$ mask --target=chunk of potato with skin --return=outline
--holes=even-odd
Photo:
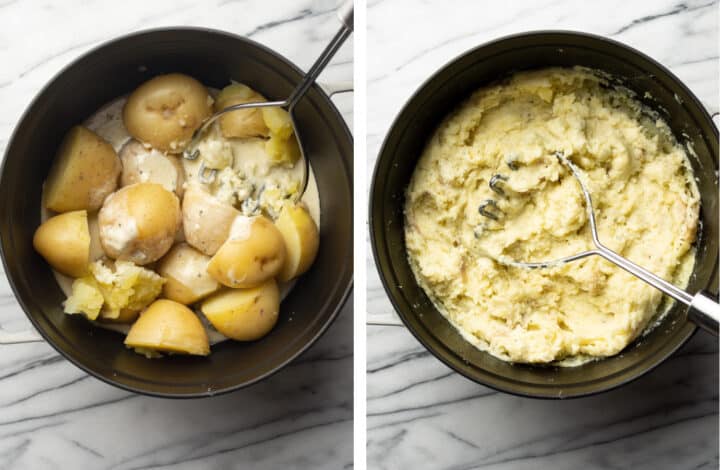
[[[218,118],[221,131],[224,137],[231,138],[263,137],[268,135],[268,127],[263,117],[262,108],[256,108],[252,109],[232,111]],[[244,84],[236,83],[232,83],[221,90],[215,102],[215,111],[219,111],[232,105],[267,101],[263,96]]]
[[[169,250],[173,243],[181,222],[181,212],[178,198],[159,184],[151,183],[138,183],[122,188],[107,198],[99,213],[100,240],[106,254],[112,258],[131,261],[139,265],[144,265],[157,260]]]
[[[44,187],[45,207],[56,212],[65,212],[77,210],[95,211],[99,208],[106,197],[116,189],[121,168],[121,163],[115,151],[111,145],[95,133],[81,126],[75,126],[66,135],[56,155]]]
[[[279,311],[280,297],[277,284],[274,279],[270,279],[264,283],[254,288],[225,290],[209,298],[202,303],[201,310],[210,323],[222,334],[229,338],[240,341],[251,341],[259,339],[266,335],[277,323]]]
[[[50,218],[40,225],[33,236],[33,245],[35,249],[48,263],[52,268],[61,273],[76,278],[86,274],[89,262],[91,241],[86,210],[79,210],[58,215]]]
[[[312,264],[317,254],[319,246],[319,235],[317,226],[307,210],[303,205],[288,205],[284,207],[275,223],[284,240],[286,249],[286,257],[285,262],[277,277],[284,282],[288,281],[306,272]]]
[[[125,339],[126,346],[133,348],[144,348],[158,351],[207,356],[210,352],[209,342],[206,330],[194,312],[184,305],[167,299],[160,299],[152,303],[140,316],[130,329]]]
[[[119,324],[128,324],[132,323],[139,317],[140,311],[138,310],[126,309],[122,309],[117,317],[113,318],[107,315],[101,310],[99,315],[98,320],[104,323]]]
[[[186,241],[201,252],[210,256],[214,255],[227,238],[231,227],[236,217],[240,215],[239,211],[230,205],[221,202],[197,186],[190,186],[185,192],[182,205],[183,229]]]
[[[286,250],[283,238],[280,232],[270,220],[263,216],[248,217],[244,216],[238,216],[233,223],[227,240],[209,262],[207,270],[212,277],[225,286],[236,288],[245,288],[254,287],[277,275],[285,262]]]
[[[179,157],[164,154],[154,149],[149,149],[135,139],[130,139],[120,150],[119,155],[122,165],[122,171],[120,181],[122,187],[141,182],[150,182],[160,184],[169,191],[175,192],[181,198],[183,194],[184,170]]]
[[[211,294],[220,288],[219,284],[207,273],[207,265],[211,258],[185,243],[175,245],[159,262],[157,271],[166,281],[163,287],[163,295],[167,298],[183,304],[191,304]]]
[[[142,142],[147,143],[157,150],[174,153],[182,152],[191,139],[194,132],[212,113],[212,100],[205,86],[190,76],[176,73],[155,77],[139,86],[129,97],[123,109],[123,121],[130,135]]]

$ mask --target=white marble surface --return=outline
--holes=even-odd
[[[210,399],[177,401],[142,397],[116,389],[90,377],[60,357],[45,343],[0,347],[0,469],[128,469],[161,468],[204,469],[255,468],[337,469],[352,466],[352,298],[332,327],[314,347],[288,367],[262,383],[238,392]],[[0,0],[0,97],[0,153],[4,151],[10,132],[32,97],[62,67],[93,46],[119,35],[145,28],[175,25],[191,25],[217,28],[249,36],[274,49],[307,70],[339,26],[334,14],[335,0],[231,1],[126,0],[122,1],[36,1]],[[14,332],[30,326],[13,297],[4,275],[0,275],[0,323]],[[325,80],[352,80],[352,47],[349,39],[321,77]],[[352,94],[334,98],[348,123],[352,123]]]
[[[594,397],[561,402],[524,399],[495,392],[458,376],[432,356],[402,327],[368,326],[367,352],[368,469],[462,469],[479,468],[496,470],[573,469],[718,469],[718,340],[700,331],[679,353],[646,377],[618,390]],[[574,29],[609,36],[642,50],[670,68],[700,97],[718,124],[718,2],[701,1],[649,0],[577,1],[573,0],[480,2],[368,0],[368,129],[367,170],[371,173],[382,139],[397,112],[417,87],[438,68],[467,49],[503,35],[535,29]],[[393,313],[371,258],[367,260],[369,317]]]

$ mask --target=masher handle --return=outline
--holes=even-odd
[[[717,336],[718,334],[718,327],[720,320],[720,305],[717,301],[717,299],[713,299],[710,293],[701,291],[694,296],[688,311],[688,318],[698,326]]]

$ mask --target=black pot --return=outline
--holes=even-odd
[[[717,294],[718,244],[718,130],[699,101],[682,82],[664,67],[645,55],[625,45],[600,37],[575,32],[532,32],[499,39],[467,52],[442,68],[419,88],[400,112],[387,135],[377,160],[370,196],[370,232],[375,260],[386,291],[404,324],[426,348],[447,365],[468,378],[499,390],[530,397],[553,398],[577,397],[611,389],[645,374],[667,358],[689,339],[695,330],[683,306],[675,305],[660,325],[631,344],[619,355],[572,368],[546,367],[507,363],[480,351],[464,340],[456,330],[436,309],[417,283],[407,261],[403,232],[404,192],[425,144],[442,118],[475,90],[519,70],[556,66],[584,66],[605,71],[619,78],[625,86],[637,92],[641,100],[665,118],[676,136],[686,136],[698,156],[692,162],[702,196],[701,216],[696,265],[688,286],[691,293],[707,288]]]
[[[213,347],[209,358],[174,356],[151,361],[125,348],[119,334],[96,327],[79,316],[66,316],[62,311],[63,295],[44,260],[33,249],[32,236],[40,221],[41,188],[61,139],[71,126],[82,122],[104,104],[128,92],[155,75],[171,72],[186,72],[208,86],[222,88],[231,79],[244,82],[270,98],[285,99],[302,77],[302,72],[282,56],[250,40],[224,32],[190,28],[174,28],[147,31],[115,39],[80,57],[51,80],[27,109],[10,140],[0,176],[0,234],[4,266],[16,298],[35,327],[50,344],[78,367],[109,383],[134,392],[167,397],[203,397],[233,390],[257,382],[282,368],[310,346],[334,320],[352,288],[352,137],[340,114],[322,90],[315,85],[295,108],[295,116],[318,184],[321,208],[320,247],[316,261],[282,304],[279,322],[269,335],[256,342],[243,343],[228,341]]]

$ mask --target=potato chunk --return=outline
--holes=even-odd
[[[220,128],[224,137],[229,138],[238,138],[263,137],[268,135],[268,128],[263,117],[261,108],[255,108],[253,109],[233,111],[223,115],[219,118]],[[233,83],[224,88],[217,97],[215,104],[215,110],[218,111],[232,105],[256,102],[262,102],[267,101],[264,97],[244,84],[237,83]]]
[[[61,273],[73,277],[80,277],[86,274],[90,256],[90,247],[91,241],[86,210],[79,210],[62,214],[52,217],[39,226],[33,237],[33,245],[36,251],[50,264],[52,268]]]
[[[149,149],[135,139],[130,139],[121,149],[119,154],[122,164],[122,170],[120,182],[122,187],[141,182],[148,182],[160,184],[169,191],[176,193],[181,198],[183,194],[184,171],[180,158],[176,156],[164,154],[154,149]]]
[[[108,197],[99,213],[100,240],[106,254],[114,259],[128,260],[140,265],[144,265],[155,261],[164,255],[172,245],[181,223],[180,203],[177,197],[157,183],[137,183],[123,188]]]
[[[256,216],[252,217],[238,216],[233,223],[227,240],[212,258],[208,265],[208,271],[210,275],[223,285],[235,288],[243,288],[254,287],[277,275],[285,262],[286,250],[282,235],[272,222],[264,216]]]
[[[121,170],[121,163],[112,146],[95,133],[81,126],[75,126],[66,135],[55,158],[44,188],[45,207],[56,212],[65,212],[77,210],[95,211],[100,207],[107,196],[115,190]]]
[[[254,288],[225,290],[209,298],[202,303],[201,310],[213,326],[221,333],[231,339],[242,341],[250,341],[259,339],[266,335],[274,326],[278,319],[280,300],[277,284],[273,278]]]
[[[129,323],[134,321],[140,311],[158,297],[165,281],[153,271],[137,266],[130,262],[124,261],[109,262],[97,261],[89,266],[90,274],[74,281],[72,288],[72,294],[65,302],[64,309],[66,313],[84,313],[91,321],[99,317],[103,320],[119,323]]]
[[[130,135],[142,142],[150,144],[154,148],[164,152],[181,153],[189,142],[194,132],[212,113],[212,99],[203,85],[192,77],[178,73],[156,76],[139,86],[129,97],[123,109],[123,121]]]
[[[207,266],[210,258],[187,244],[181,243],[174,246],[159,262],[157,271],[167,281],[163,287],[163,295],[167,298],[183,304],[191,304],[218,290],[220,286],[207,272]]]
[[[316,225],[306,208],[302,205],[286,205],[274,223],[282,235],[286,246],[287,254],[283,267],[278,275],[278,280],[287,281],[304,273],[310,268],[317,254],[319,246],[319,233]]]
[[[231,205],[220,202],[199,187],[192,186],[185,191],[182,206],[183,230],[188,243],[206,255],[214,255],[227,238],[233,222],[240,212]]]
[[[179,303],[165,299],[160,299],[151,304],[140,316],[138,320],[133,324],[125,340],[126,347],[135,348],[141,348],[141,351],[148,349],[163,352],[170,352],[205,356],[210,353],[209,341],[206,331],[198,317],[187,307]]]

